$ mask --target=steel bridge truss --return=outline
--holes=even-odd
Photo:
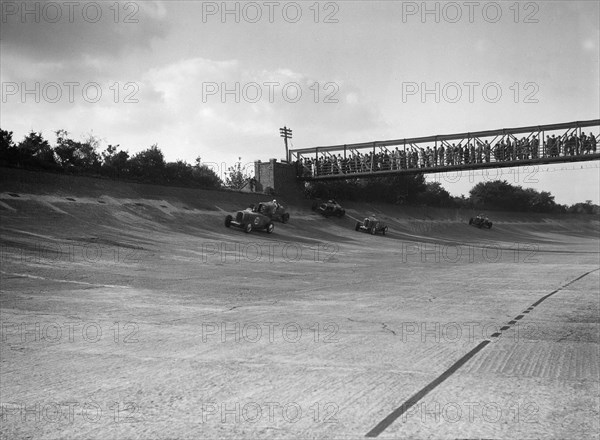
[[[290,150],[290,160],[296,163],[299,178],[305,180],[329,180],[383,176],[397,174],[435,173],[492,168],[500,168],[598,160],[600,156],[597,146],[600,141],[600,119],[584,121],[473,132],[351,144],[327,146]]]

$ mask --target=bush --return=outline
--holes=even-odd
[[[0,129],[0,161],[3,165],[90,175],[101,175],[113,178],[122,178],[151,183],[170,184],[211,189],[221,188],[222,182],[215,172],[206,166],[200,164],[199,157],[193,166],[181,160],[166,163],[162,151],[155,145],[130,157],[128,151],[119,151],[119,145],[110,145],[99,155],[97,151],[100,142],[95,136],[89,135],[82,141],[76,141],[70,138],[65,130],[56,130],[57,142],[54,148],[42,137],[41,133],[31,132],[18,145],[14,144],[12,132]]]

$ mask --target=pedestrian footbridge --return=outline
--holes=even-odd
[[[545,125],[498,129],[484,131],[339,145],[314,147],[290,150],[288,161],[293,162],[296,166],[297,178],[304,180],[329,180],[385,176],[399,174],[425,174],[478,169],[516,167],[546,164],[589,161],[600,159],[597,147],[600,137],[600,119]]]

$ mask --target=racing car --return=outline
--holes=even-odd
[[[326,202],[315,201],[312,206],[313,211],[315,211],[321,214],[326,217],[335,216],[342,218],[345,214],[345,211],[335,200],[331,199]]]
[[[476,226],[480,228],[484,228],[491,229],[493,223],[488,219],[488,217],[482,214],[478,214],[475,218],[470,218],[469,223],[469,225]]]
[[[373,216],[367,217],[361,222],[357,222],[355,226],[355,230],[358,231],[368,232],[373,235],[381,232],[384,236],[388,230],[388,226],[384,223]]]
[[[277,220],[283,223],[288,223],[290,216],[283,205],[281,205],[275,200],[268,202],[262,202],[257,205],[250,205],[250,209],[255,212],[268,216],[272,220]]]
[[[251,232],[253,230],[265,230],[268,234],[272,233],[274,229],[274,225],[269,217],[253,210],[249,208],[244,210],[240,211],[235,214],[235,218],[231,215],[227,215],[224,222],[226,227],[234,227],[242,229],[247,233]]]

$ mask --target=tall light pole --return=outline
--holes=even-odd
[[[286,161],[290,162],[289,161],[288,138],[289,139],[293,138],[292,137],[292,130],[284,126],[285,127],[279,129],[280,131],[280,136],[284,138],[285,147],[286,151]]]

